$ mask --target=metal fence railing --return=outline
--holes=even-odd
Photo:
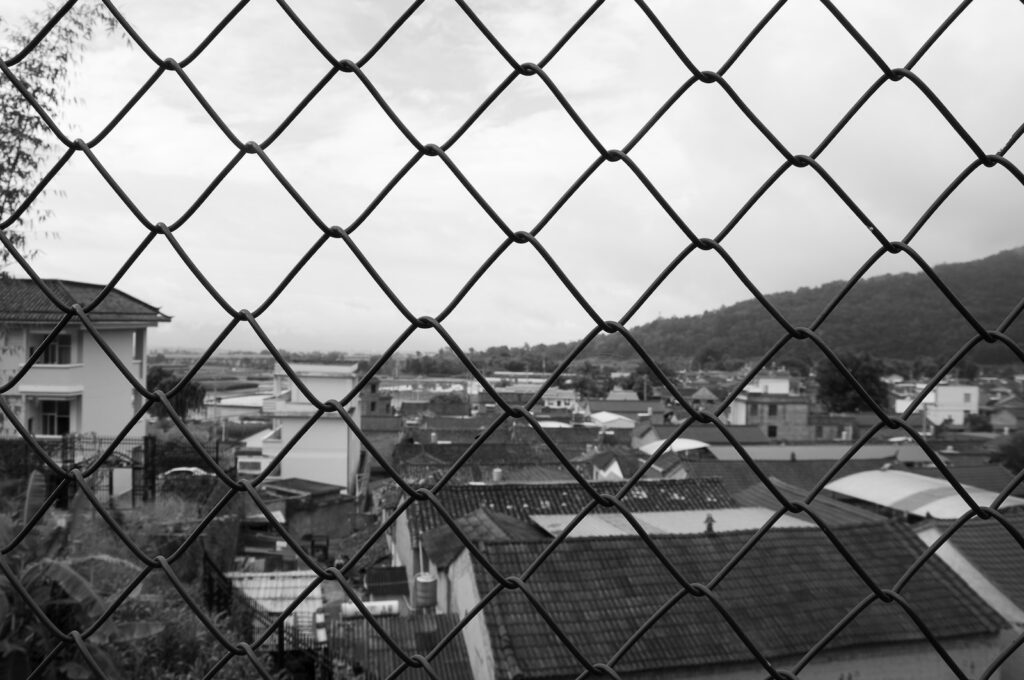
[[[599,506],[614,506],[629,519],[623,500],[668,444],[613,494],[598,494],[549,438],[530,411],[594,339],[603,334],[620,334],[688,414],[673,436],[683,436],[693,423],[712,424],[728,439],[782,506],[707,586],[679,581],[686,594],[719,604],[714,587],[753,550],[762,536],[786,513],[803,513],[818,521],[808,504],[869,439],[885,429],[899,430],[916,441],[971,510],[942,533],[940,545],[972,517],[1000,523],[1024,549],[1024,538],[1004,519],[999,507],[1024,476],[1019,474],[989,507],[978,506],[908,419],[929,392],[974,348],[983,343],[1000,344],[1021,361],[1024,351],[1006,332],[1024,309],[1023,299],[995,327],[982,325],[911,244],[944,200],[977,169],[999,166],[1020,183],[1024,174],[1007,156],[1024,130],[1019,127],[998,150],[984,149],[914,68],[972,2],[961,2],[903,65],[889,64],[831,0],[819,3],[876,67],[877,77],[815,148],[805,153],[788,148],[730,85],[729,74],[758,35],[773,23],[785,0],[773,4],[718,69],[700,69],[646,0],[634,0],[683,73],[677,88],[621,148],[609,148],[562,92],[547,67],[590,21],[604,1],[595,0],[535,62],[519,61],[468,0],[451,0],[507,68],[507,74],[464,120],[452,121],[452,135],[437,144],[419,139],[376,87],[367,69],[404,23],[424,10],[425,2],[415,0],[362,56],[335,54],[287,0],[278,0],[281,21],[297,29],[325,62],[326,76],[263,142],[241,140],[189,76],[189,66],[235,19],[248,1],[241,0],[188,56],[162,58],[127,20],[114,0],[104,0],[102,9],[152,64],[153,74],[95,140],[71,139],[16,75],[17,66],[66,20],[77,0],[70,0],[30,39],[0,61],[3,79],[43,122],[62,150],[58,160],[17,206],[0,216],[0,241],[18,268],[34,280],[63,316],[47,342],[68,324],[77,324],[94,339],[142,398],[142,405],[122,431],[85,467],[65,467],[57,454],[27,430],[4,398],[0,410],[38,460],[62,481],[11,542],[0,547],[0,573],[12,586],[12,596],[26,600],[55,643],[32,675],[45,678],[60,658],[73,654],[96,677],[111,677],[94,644],[121,609],[139,606],[132,594],[148,577],[163,577],[203,629],[216,639],[220,657],[204,671],[214,679],[230,661],[250,662],[249,673],[272,677],[260,652],[270,650],[291,611],[284,611],[249,642],[226,638],[196,595],[181,582],[173,567],[235,497],[249,496],[312,575],[308,590],[330,581],[362,607],[353,571],[365,553],[392,528],[395,518],[415,503],[432,504],[497,583],[476,609],[424,654],[409,654],[362,608],[367,621],[400,661],[396,673],[412,667],[437,678],[431,663],[476,613],[503,591],[520,589],[543,614],[543,605],[531,595],[531,576],[562,543],[566,532],[551,542],[522,574],[499,574],[446,511],[438,496],[472,457],[480,443],[471,444],[445,474],[428,488],[410,487],[375,448],[347,407],[416,330],[434,330],[498,406],[479,443],[512,418],[533,429],[591,498],[576,520]],[[743,388],[741,384],[714,409],[695,410],[626,326],[672,272],[699,250],[716,254],[779,325],[779,338],[750,370],[744,385],[792,343],[813,343],[869,404],[878,420],[801,502],[791,502],[779,491],[734,438],[720,416]],[[282,527],[259,494],[269,470],[252,480],[237,480],[222,470],[211,453],[192,437],[183,417],[170,402],[197,374],[233,330],[249,327],[316,410],[307,423],[310,427],[321,419],[341,419],[355,432],[361,444],[405,493],[394,512],[346,562],[332,568],[320,564]],[[209,187],[210,191],[248,155],[268,168],[321,232],[318,241],[255,309],[236,309],[219,292],[181,244],[179,234],[208,193],[173,223],[149,222],[93,150],[163,77],[181,80],[234,148],[234,155]],[[818,331],[866,272],[885,255],[900,253],[912,258],[972,331],[971,337],[944,363],[906,413],[895,417],[871,399]],[[794,326],[753,283],[729,253],[729,236],[737,222],[787,173],[802,171],[818,175],[864,227],[874,251],[810,325]],[[971,155],[968,163],[902,238],[892,239],[882,232],[818,159],[881,88],[903,80],[922,93]],[[501,243],[480,263],[466,284],[435,316],[415,316],[379,273],[379,266],[359,248],[352,235],[417,165],[432,157],[445,165],[500,232]],[[509,406],[444,326],[497,257],[515,247],[537,252],[593,325],[524,405]],[[349,250],[404,319],[404,328],[347,395],[324,402],[311,392],[261,324],[261,317],[326,242],[337,241]],[[619,319],[603,319],[546,248],[542,236],[545,225],[603,165],[618,164],[639,181],[681,233],[680,251]],[[778,165],[714,238],[701,237],[691,229],[630,154],[673,105],[700,87],[719,88],[778,154]],[[269,157],[266,149],[333,77],[356,79],[408,143],[408,160],[350,225],[342,228],[325,223]],[[534,226],[521,230],[509,225],[462,171],[451,152],[485,112],[516,81],[534,79],[564,111],[592,149],[592,161]],[[150,391],[107,344],[90,315],[139,258],[159,241],[168,244],[224,312],[225,327],[176,387],[168,391]],[[145,238],[95,300],[68,305],[52,293],[13,233],[19,219],[74,156],[93,164],[145,229]],[[162,405],[195,452],[218,477],[223,492],[180,544],[166,555],[148,551],[139,537],[130,535],[85,483],[113,456],[128,432],[156,405]],[[124,548],[143,568],[83,629],[65,629],[32,600],[11,561],[33,528],[43,525],[62,488],[75,483]],[[877,584],[843,551],[865,582],[867,601],[890,603],[914,611],[899,593],[938,546],[925,550],[897,584]],[[845,617],[790,669],[775,668],[761,653],[750,656],[773,678],[794,677],[853,619]],[[616,675],[613,663],[637,643],[633,637],[610,659],[589,659],[566,637],[561,638],[585,675]],[[979,676],[989,678],[1024,639],[1019,636]],[[645,547],[664,562],[659,545],[640,529]],[[921,637],[940,651],[944,644],[921,626]],[[297,446],[303,432],[282,447],[277,463]],[[0,398],[17,388],[17,376],[0,385]],[[821,532],[841,550],[841,541],[820,521]],[[955,676],[968,674],[945,656]]]

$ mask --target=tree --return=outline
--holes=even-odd
[[[1007,437],[1001,440],[996,449],[996,455],[993,457],[1004,466],[1008,468],[1015,473],[1024,468],[1024,431],[1018,431]]]
[[[0,225],[23,208],[49,168],[58,140],[24,95],[6,75],[0,73]],[[52,119],[58,119],[60,110],[68,98],[67,84],[70,71],[79,60],[84,46],[92,37],[97,26],[103,25],[112,30],[116,22],[100,3],[82,2],[62,17],[46,38],[10,69],[22,86]],[[7,25],[0,18],[0,48],[5,59],[10,59],[23,49],[57,11],[57,7],[49,2],[40,12],[26,18],[17,26]],[[47,219],[50,213],[27,206],[13,226],[4,231],[13,246],[29,258],[34,251],[26,249],[26,232]],[[0,248],[0,276],[4,276],[12,255],[7,248]]]
[[[200,410],[203,406],[206,392],[204,386],[193,381],[189,381],[182,389],[169,399],[172,407],[180,416],[184,417],[191,411]],[[161,390],[166,393],[170,392],[180,381],[182,377],[162,366],[154,366],[148,370],[146,384],[150,391]],[[168,415],[162,404],[156,402],[151,408],[150,412],[159,417],[167,417]]]
[[[831,412],[857,412],[869,410],[869,405],[848,380],[828,359],[822,361],[817,365],[818,400]],[[871,399],[883,409],[887,408],[888,394],[887,387],[881,379],[884,372],[884,366],[869,355],[861,354],[840,354],[838,358]]]

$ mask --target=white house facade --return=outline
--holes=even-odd
[[[281,477],[313,480],[342,487],[355,494],[356,476],[360,460],[360,442],[346,422],[337,413],[326,413],[302,434],[280,463],[278,470]],[[296,385],[292,384],[284,370],[278,366],[274,373],[274,396],[263,400],[263,413],[273,418],[272,432],[262,440],[261,450],[264,464],[268,463],[288,445],[317,413],[317,408]],[[355,386],[357,379],[357,365],[292,364],[291,368],[309,392],[321,401],[344,398]],[[348,402],[347,409],[358,424],[360,416],[359,397]]]
[[[0,389],[8,388],[1,394],[15,416],[32,435],[49,436],[90,433],[109,437],[121,432],[142,404],[142,398],[80,321],[72,319],[35,359],[26,371],[25,366],[65,315],[33,281],[25,279],[0,279]],[[146,330],[171,319],[154,307],[113,288],[98,306],[87,313],[89,320],[120,362],[144,385],[146,377]],[[102,292],[102,285],[47,279],[44,283],[62,304],[87,306]],[[15,427],[0,414],[0,434],[14,435]],[[140,421],[127,434],[132,437],[144,435],[144,422]]]

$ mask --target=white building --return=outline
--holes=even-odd
[[[65,316],[35,282],[27,279],[0,279],[0,391],[16,376],[16,382],[0,394],[6,400],[14,415],[32,434],[45,436],[84,433],[113,436],[124,428],[142,404],[141,397],[77,317],[73,318],[47,346],[24,373],[20,373],[32,355]],[[171,319],[156,308],[113,288],[98,307],[87,313],[88,318],[120,362],[144,385],[146,378],[146,329]],[[100,285],[58,280],[44,280],[45,285],[62,304],[88,306],[104,288]],[[0,434],[14,434],[14,427],[0,414]],[[127,436],[144,435],[144,422],[139,421]]]
[[[931,426],[937,426],[949,420],[955,426],[963,426],[968,415],[975,415],[979,413],[980,401],[980,389],[977,385],[958,383],[940,383],[932,389],[913,413],[923,413]],[[904,383],[897,387],[895,406],[896,413],[902,414],[925,387],[925,383]]]
[[[331,412],[323,415],[298,439],[278,466],[279,476],[286,478],[307,479],[340,486],[354,494],[360,455],[360,443],[345,421],[338,414]],[[297,385],[293,384],[279,365],[274,372],[274,396],[263,401],[263,413],[273,418],[272,433],[262,440],[262,454],[265,464],[277,456],[300,432],[319,411]],[[317,400],[342,399],[352,391],[357,381],[357,365],[292,364],[291,368],[305,387]],[[358,423],[360,416],[359,398],[355,397],[347,406],[347,410]]]

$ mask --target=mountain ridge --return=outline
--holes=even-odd
[[[867,353],[881,359],[912,361],[924,357],[943,362],[978,333],[923,271],[875,276],[859,280],[816,331],[834,351]],[[786,331],[754,297],[697,315],[661,318],[629,328],[635,339],[657,362],[679,367],[691,364],[719,363],[724,360],[745,361],[763,357]],[[986,331],[996,329],[1016,307],[1024,303],[1024,245],[969,262],[938,264],[931,270]],[[792,326],[810,326],[848,282],[839,280],[764,296]],[[595,337],[579,358],[603,362],[627,362],[640,358],[626,340],[618,335]],[[981,343],[967,355],[975,363],[1009,363],[1018,360],[1006,347]],[[788,342],[784,357],[811,364],[823,356],[811,340]],[[534,346],[527,351],[538,352],[549,362],[570,352],[576,341]],[[1024,323],[1017,319],[1006,329],[1009,336],[1018,343],[1024,342]]]

